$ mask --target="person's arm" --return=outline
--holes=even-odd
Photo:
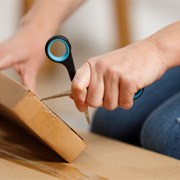
[[[33,91],[35,91],[35,87],[37,74],[39,69],[43,63],[45,54],[44,51],[44,47],[47,40],[56,32],[58,28],[65,20],[68,16],[74,12],[74,10],[80,6],[84,0],[36,0],[34,4],[27,14],[22,18],[19,28],[15,35],[8,40],[0,44],[0,70],[5,68],[14,67],[19,74],[20,74],[22,79],[22,83]]]
[[[165,63],[166,70],[180,65],[180,27],[180,21],[177,21],[177,22],[170,25],[156,33],[148,38],[149,41],[153,41],[151,42],[158,48],[162,55],[161,56],[161,60],[164,65]]]
[[[112,110],[119,106],[125,109],[128,109],[132,107],[134,94],[140,89],[145,87],[149,85],[160,78],[164,73],[164,72],[173,67],[180,65],[180,21],[179,21],[165,28],[151,36],[141,41],[132,44],[128,46],[106,54],[96,57],[91,58],[84,63],[78,70],[72,83],[72,96],[78,109],[81,111],[85,111],[88,106],[92,107],[96,107],[103,106],[108,110]]]
[[[45,31],[46,32],[50,34],[51,34],[55,33],[59,25],[61,24],[85,1],[83,0],[40,0],[36,0],[33,6],[29,12],[22,18],[21,24],[22,26],[29,25],[27,26],[32,25],[34,29],[35,27],[41,30],[41,32]]]

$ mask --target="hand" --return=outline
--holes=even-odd
[[[152,83],[161,77],[165,71],[165,66],[160,59],[163,57],[163,53],[161,51],[151,40],[148,39],[143,41],[130,45],[126,47],[109,53],[101,56],[92,58],[86,61],[83,65],[77,72],[72,83],[72,96],[78,109],[81,111],[85,111],[88,106],[96,108],[97,107],[102,106],[109,110],[112,110],[119,106],[125,109],[128,109],[132,107],[134,94],[140,89]]]
[[[34,26],[31,27],[27,26],[29,27],[24,27],[20,28],[18,32],[11,38],[5,42],[3,42],[0,46],[0,69],[4,69],[8,68],[13,67],[21,77],[23,85],[35,92],[36,80],[37,74],[39,69],[43,63],[45,54],[44,51],[44,47],[45,43],[49,36],[45,37],[47,36],[41,32]]]

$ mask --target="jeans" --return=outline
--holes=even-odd
[[[129,110],[125,110],[118,108],[112,111],[105,110],[104,108],[98,108],[94,115],[91,130],[96,133],[120,140],[125,142],[144,147],[144,148],[158,152],[175,158],[180,159],[180,67],[176,67],[166,72],[162,77],[162,78],[151,85],[145,88],[143,95],[139,99],[135,100],[133,107]]]

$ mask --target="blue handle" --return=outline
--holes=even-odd
[[[133,100],[134,98],[134,100],[138,98],[143,94],[144,88],[139,90],[135,93]]]
[[[56,36],[49,40],[49,42],[47,42],[46,49],[46,53],[49,58],[53,61],[58,62],[62,62],[66,60],[67,60],[68,57],[70,53],[70,49],[69,45],[65,40],[60,37]],[[52,54],[51,50],[51,46],[56,42],[58,41],[62,42],[65,46],[66,50],[64,54],[61,56],[56,56]]]

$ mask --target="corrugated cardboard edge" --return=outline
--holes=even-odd
[[[29,91],[28,89],[23,86],[19,83],[12,79],[0,73],[0,103],[10,109],[11,109],[26,95]]]
[[[21,120],[24,125],[43,141],[63,158],[68,162],[71,162],[77,158],[84,149],[85,149],[86,145],[81,137],[66,124],[55,114],[40,101],[34,94],[29,91],[19,102],[15,107],[14,105],[13,111]]]

